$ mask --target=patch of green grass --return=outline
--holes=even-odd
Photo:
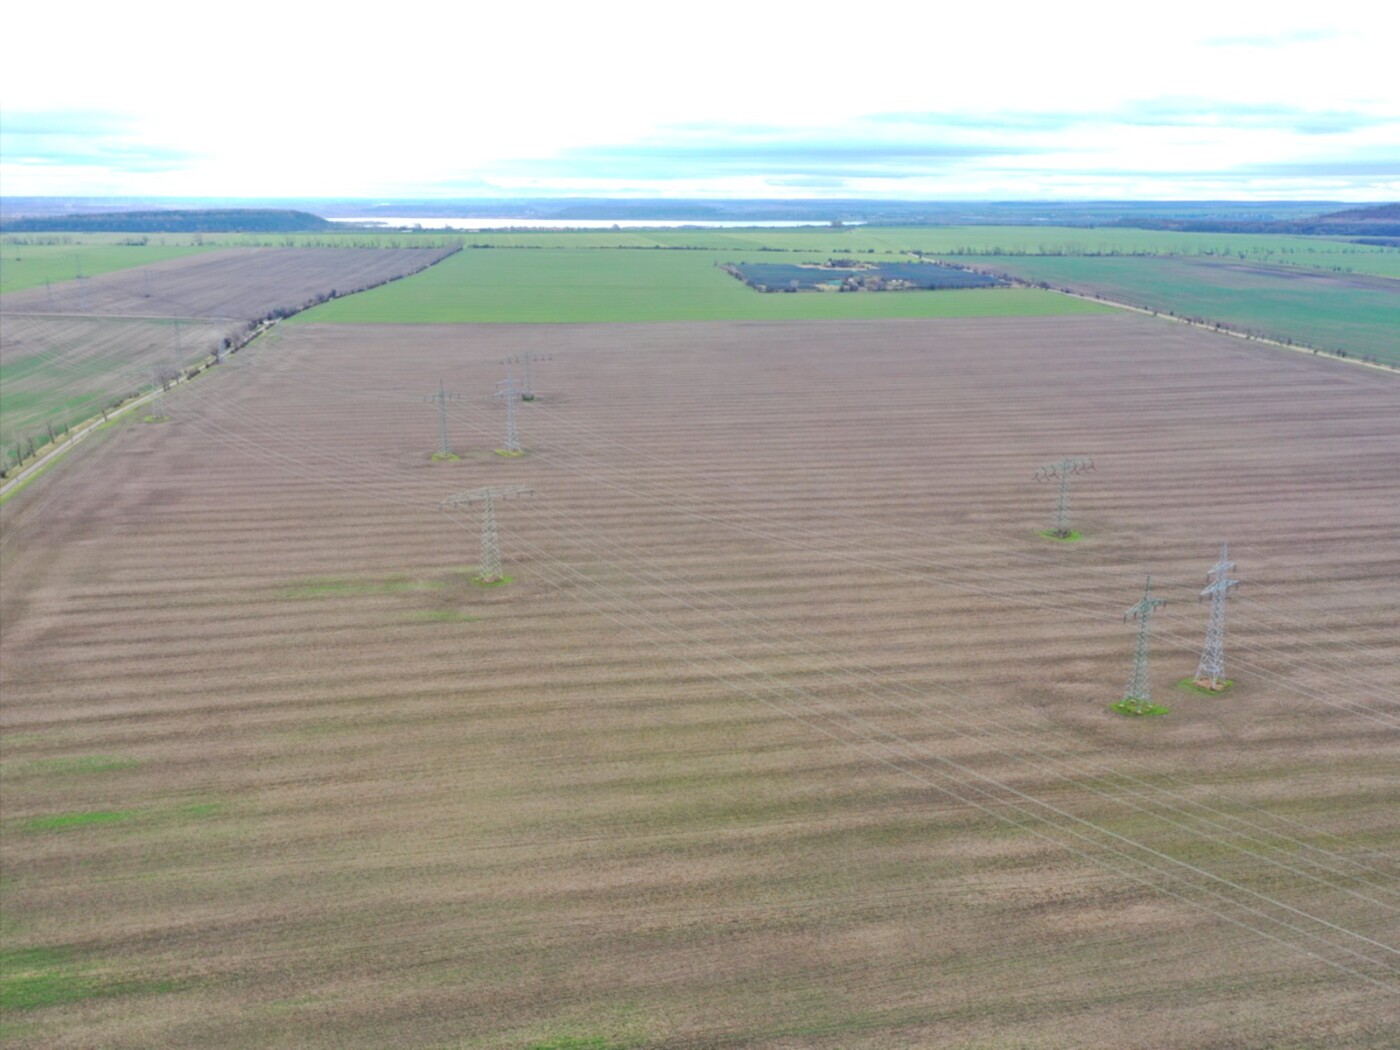
[[[417,592],[438,589],[446,585],[444,581],[424,580],[400,576],[381,578],[333,577],[314,577],[297,581],[279,591],[280,597],[294,599],[305,599],[334,596],[370,596]]]
[[[1199,695],[1210,697],[1220,697],[1229,692],[1235,681],[1228,679],[1221,680],[1221,688],[1213,690],[1199,686],[1190,678],[1180,680],[1176,685],[1179,689]]]
[[[434,462],[449,461],[458,461],[462,457],[450,452],[446,453],[438,452],[432,454],[431,459]]]
[[[1121,714],[1133,717],[1151,717],[1169,714],[1169,709],[1161,705],[1125,699],[1111,705],[1111,710]]]
[[[1082,534],[1077,531],[1072,530],[1066,535],[1062,536],[1052,529],[1038,531],[1039,536],[1059,542],[1076,542],[1082,539]]]
[[[514,577],[508,576],[502,576],[500,579],[491,581],[484,580],[479,577],[474,577],[472,582],[480,587],[498,587],[507,585],[514,582]]]
[[[626,1050],[622,1045],[601,1036],[560,1036],[540,1042],[530,1044],[528,1050]]]
[[[754,291],[713,265],[718,261],[743,261],[743,250],[734,258],[705,251],[654,251],[579,249],[512,251],[467,249],[416,275],[355,295],[331,301],[296,316],[288,323],[538,323],[891,318],[1003,316],[1033,316],[1097,312],[1101,306],[1034,289],[989,289],[922,292],[839,294],[763,294]]]
[[[36,760],[25,764],[14,771],[18,773],[42,775],[87,775],[131,769],[141,765],[139,760],[98,755]]]
[[[80,827],[112,823],[128,820],[135,815],[133,811],[103,811],[73,812],[29,819],[24,825],[25,829],[31,831],[41,831],[64,830]]]
[[[156,424],[169,422],[171,417],[167,415],[146,415],[140,420],[144,423],[149,423]]]
[[[65,949],[39,948],[24,948],[0,951],[0,1014],[64,1005],[92,998],[169,991],[175,987],[172,982],[121,980],[92,972],[91,966],[75,960],[71,952]]]
[[[96,995],[100,983],[91,976],[75,971],[71,964],[69,953],[53,949],[31,948],[0,952],[0,1011],[28,1010],[78,1001]]]
[[[517,458],[526,455],[526,450],[519,450],[497,449],[494,450],[497,455],[508,458]]]

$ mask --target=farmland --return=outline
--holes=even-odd
[[[32,244],[30,238],[6,237],[0,243],[0,293],[6,293],[124,270],[215,250],[214,246],[187,244],[172,245],[156,244],[125,245],[117,243],[57,243]]]
[[[6,1046],[673,1047],[1390,1047],[1396,1023],[1394,775],[1400,714],[1395,378],[1135,316],[1095,312],[1057,316],[589,325],[286,325],[171,398],[168,426],[119,425],[0,510],[5,907]],[[700,272],[751,301],[941,300],[945,296],[756,296],[691,252],[595,252],[590,288],[540,296],[550,320],[631,302],[640,316]],[[419,302],[371,293],[321,308],[479,316],[495,294],[516,321],[525,293],[475,283],[510,265],[575,267],[579,256],[545,250],[465,252],[391,289],[435,288]],[[1195,595],[1224,538],[1247,583],[1230,610],[1231,694],[1206,699],[1174,688],[1193,671],[1204,620]],[[1155,627],[1153,687],[1172,715],[1147,723],[1109,714],[1127,674],[1133,631],[1121,621],[1148,574],[1168,604]],[[475,585],[476,522],[437,511],[444,495],[483,484],[528,485],[535,495],[498,509],[511,585]],[[550,352],[520,417],[526,457],[499,458],[501,411],[487,396],[508,354]],[[1053,497],[1030,473],[1067,452],[1096,458],[1076,497],[1077,545],[1041,540]],[[422,399],[440,379],[469,396],[449,417],[459,461],[432,463],[436,417]],[[618,292],[635,258],[657,273],[652,291]]]
[[[717,267],[716,263],[747,260],[717,256],[707,251],[575,249],[487,250],[468,248],[416,277],[310,310],[295,323],[395,323],[684,321],[689,320],[787,320],[1054,315],[1098,311],[1100,307],[1034,289],[952,290],[926,295],[770,296],[752,291]],[[772,255],[756,255],[746,261],[773,262]],[[800,261],[822,262],[825,256],[797,256]]]
[[[9,468],[29,445],[98,413],[107,405],[150,384],[153,367],[175,372],[237,342],[265,318],[282,315],[316,301],[409,274],[441,258],[447,249],[231,249],[174,258],[140,267],[8,294],[0,300],[0,457]]]
[[[1394,317],[1400,271],[1400,250],[1329,237],[1040,226],[954,226],[769,229],[679,229],[545,232],[355,231],[303,234],[204,234],[198,238],[152,234],[150,249],[273,246],[468,247],[463,257],[406,285],[322,309],[306,320],[322,322],[397,323],[678,321],[715,319],[790,320],[1049,314],[1076,308],[1036,296],[998,295],[996,311],[988,301],[952,296],[924,302],[786,303],[754,303],[701,270],[718,264],[791,265],[855,256],[870,264],[907,263],[912,255],[978,266],[1104,297],[1351,356],[1395,362]],[[110,253],[146,251],[116,246],[117,235],[65,235],[54,249],[64,275],[72,275],[74,250]],[[5,252],[20,250],[6,237]]]
[[[1218,321],[1277,340],[1295,342],[1400,366],[1400,281],[1380,277],[1348,276],[1296,269],[1177,257],[1104,258],[1096,257],[967,256],[957,261],[1031,281],[1096,294],[1161,312]]]
[[[282,247],[303,246],[405,247],[416,245],[474,245],[507,248],[675,248],[730,253],[747,251],[814,252],[829,256],[856,253],[900,255],[915,251],[933,255],[1195,256],[1400,279],[1400,250],[1325,237],[1222,233],[1189,233],[1130,229],[1038,226],[967,226],[879,227],[768,229],[673,229],[598,231],[422,231],[394,232],[354,231],[308,234],[202,234],[203,245]],[[112,246],[118,235],[65,235],[75,243]],[[194,238],[175,235],[150,235],[152,245],[193,245]],[[69,266],[64,275],[72,277],[72,248],[67,248]],[[8,249],[11,237],[0,240]]]

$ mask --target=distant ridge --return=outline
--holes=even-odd
[[[22,218],[0,220],[0,231],[7,233],[36,232],[200,233],[233,232],[313,232],[334,228],[333,223],[309,212],[279,209],[172,209],[143,211],[119,211]]]
[[[1237,221],[1202,219],[1122,219],[1112,224],[1123,227],[1193,232],[1268,233],[1277,234],[1385,237],[1400,237],[1400,203],[1384,203],[1378,205],[1345,209],[1308,218],[1279,221]]]
[[[1348,223],[1365,222],[1400,222],[1400,203],[1386,203],[1373,206],[1353,208],[1319,216],[1316,222],[1344,222]]]

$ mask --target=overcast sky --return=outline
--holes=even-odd
[[[798,5],[759,2],[504,4],[318,4],[295,0],[212,6],[79,0],[60,5],[12,4],[0,53],[0,192],[11,195],[459,197],[463,196],[1313,199],[1400,200],[1400,83],[1394,54],[1396,29],[1376,4],[1203,3],[1139,4],[884,2]]]

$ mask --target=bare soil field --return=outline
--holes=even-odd
[[[251,319],[278,309],[296,309],[334,291],[342,295],[416,272],[451,253],[451,248],[409,249],[375,248],[237,248],[169,260],[145,266],[8,294],[0,301],[6,313],[46,313],[129,316]]]
[[[258,321],[416,272],[448,255],[452,249],[287,249],[234,249],[168,260],[146,266],[0,296],[0,411],[4,418],[0,446],[8,455],[14,442],[37,436],[47,424],[59,428],[94,415],[103,404],[151,383],[152,367],[177,367],[206,358],[217,347],[250,331]]]
[[[1400,766],[1400,389],[1392,377],[1128,315],[852,323],[286,327],[169,396],[171,423],[114,427],[0,509],[4,918],[7,1047],[905,1048],[1391,1047],[1400,1021],[1400,837],[1395,808]],[[1230,608],[1225,696],[1185,692],[1206,626],[1198,592],[1225,539],[1244,582]],[[1148,575],[1167,604],[1154,620],[1152,686],[1168,717],[1131,720],[1109,712],[1129,676],[1135,626],[1122,621]],[[484,485],[528,485],[533,495],[496,505],[509,585],[477,585],[477,518],[437,509],[444,496]],[[526,456],[503,458],[504,408],[488,396],[508,354],[550,352],[518,417]],[[1095,458],[1075,492],[1076,544],[1045,540],[1055,494],[1031,474],[1064,454]],[[450,406],[454,461],[435,462],[437,381],[466,397]]]

